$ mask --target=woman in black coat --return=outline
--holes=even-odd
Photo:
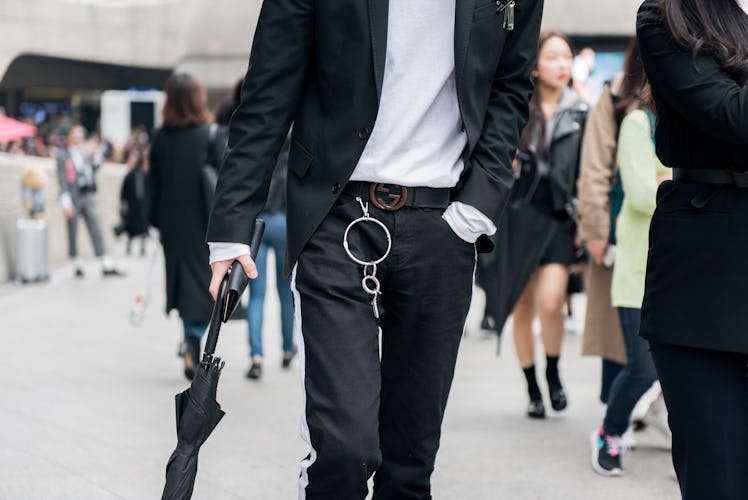
[[[637,28],[643,62],[650,81],[659,117],[656,132],[657,154],[665,165],[673,168],[673,180],[661,184],[657,197],[657,207],[650,226],[650,242],[640,335],[649,340],[668,410],[673,439],[673,460],[684,499],[745,500],[748,496],[748,222],[748,54],[748,0],[647,0],[640,10]]]
[[[185,364],[185,376],[192,378],[200,353],[200,341],[210,319],[213,301],[208,291],[211,275],[209,264],[209,252],[205,237],[208,220],[202,170],[207,163],[217,167],[220,152],[216,152],[216,141],[212,140],[210,130],[211,115],[206,106],[206,91],[195,78],[186,74],[175,74],[166,83],[166,101],[163,113],[163,127],[155,133],[150,152],[149,189],[150,198],[149,211],[151,225],[159,229],[166,264],[166,312],[177,309],[184,325],[184,342],[180,348]]]
[[[145,161],[146,150],[142,147],[131,149],[127,159],[128,172],[123,181],[120,193],[120,210],[121,222],[115,229],[115,234],[127,233],[128,239],[126,248],[128,256],[131,252],[131,246],[134,238],[139,238],[141,242],[141,255],[145,255],[145,242],[148,235],[147,188],[147,175]]]

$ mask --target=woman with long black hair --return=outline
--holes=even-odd
[[[653,91],[658,117],[656,133],[657,154],[665,165],[673,168],[673,180],[661,184],[650,229],[650,243],[640,335],[648,339],[669,411],[669,420],[673,435],[673,460],[684,499],[745,500],[748,496],[748,236],[748,38],[748,0],[647,0],[640,10],[637,27],[643,62]]]

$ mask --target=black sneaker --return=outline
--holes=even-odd
[[[545,409],[544,404],[541,398],[536,399],[531,399],[528,405],[527,414],[528,418],[539,419],[544,419],[546,415],[545,414]]]
[[[262,373],[262,364],[258,362],[253,362],[246,375],[246,378],[256,380],[260,378]]]
[[[282,368],[286,368],[285,369],[289,368],[293,359],[297,353],[297,347],[294,347],[291,351],[284,353],[282,360]]]
[[[75,278],[77,279],[81,279],[85,277],[85,276],[84,272],[82,268],[75,268],[74,275]]]
[[[593,431],[590,438],[591,454],[591,459],[593,470],[603,476],[614,477],[623,475],[623,469],[621,463],[621,456],[624,451],[622,440],[620,436],[609,434],[602,428]]]
[[[118,269],[114,268],[108,268],[102,270],[102,276],[107,277],[125,277],[126,275],[124,272]]]

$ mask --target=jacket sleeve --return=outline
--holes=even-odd
[[[470,173],[454,199],[476,208],[495,222],[499,221],[507,203],[514,180],[512,168],[520,133],[528,118],[529,110],[529,101],[533,91],[533,86],[530,76],[535,64],[543,6],[543,0],[530,0],[516,3],[516,29],[508,34],[495,75],[481,135],[469,159]],[[486,245],[483,235],[478,241],[479,248]],[[487,187],[492,194],[486,197]]]
[[[651,217],[656,208],[657,174],[658,170],[661,165],[656,155],[651,133],[651,127],[649,117],[641,110],[632,111],[623,121],[620,132],[619,147],[617,155],[624,195],[624,203],[635,211]]]
[[[617,131],[611,90],[609,85],[606,85],[598,103],[593,107],[588,116],[581,152],[579,187],[579,215],[578,228],[582,239],[601,238],[607,239],[609,235],[610,223],[609,193],[611,179],[615,169],[616,139]]]
[[[725,141],[738,144],[748,144],[748,87],[739,85],[729,74],[724,71],[716,59],[708,53],[701,53],[694,57],[692,53],[677,47],[670,37],[662,20],[654,19],[652,9],[656,7],[647,2],[640,8],[637,26],[637,32],[643,63],[650,82],[658,97],[680,113],[691,124],[707,134]]]
[[[254,227],[254,220],[265,204],[272,174],[279,152],[300,102],[309,68],[314,37],[314,0],[274,0],[263,2],[253,43],[248,69],[242,86],[240,103],[231,120],[227,147],[219,176],[207,237],[208,242],[230,242],[249,244]]]

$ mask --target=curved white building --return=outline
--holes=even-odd
[[[175,69],[189,71],[197,75],[215,95],[228,89],[244,72],[262,0],[1,0],[0,5],[0,31],[3,41],[0,45],[0,104],[13,113],[24,102],[47,100],[69,100],[77,95],[77,102],[96,101],[98,91],[105,89],[125,89],[133,87],[159,87],[167,75]],[[546,0],[545,26],[583,37],[617,37],[633,35],[635,13],[640,0]]]

